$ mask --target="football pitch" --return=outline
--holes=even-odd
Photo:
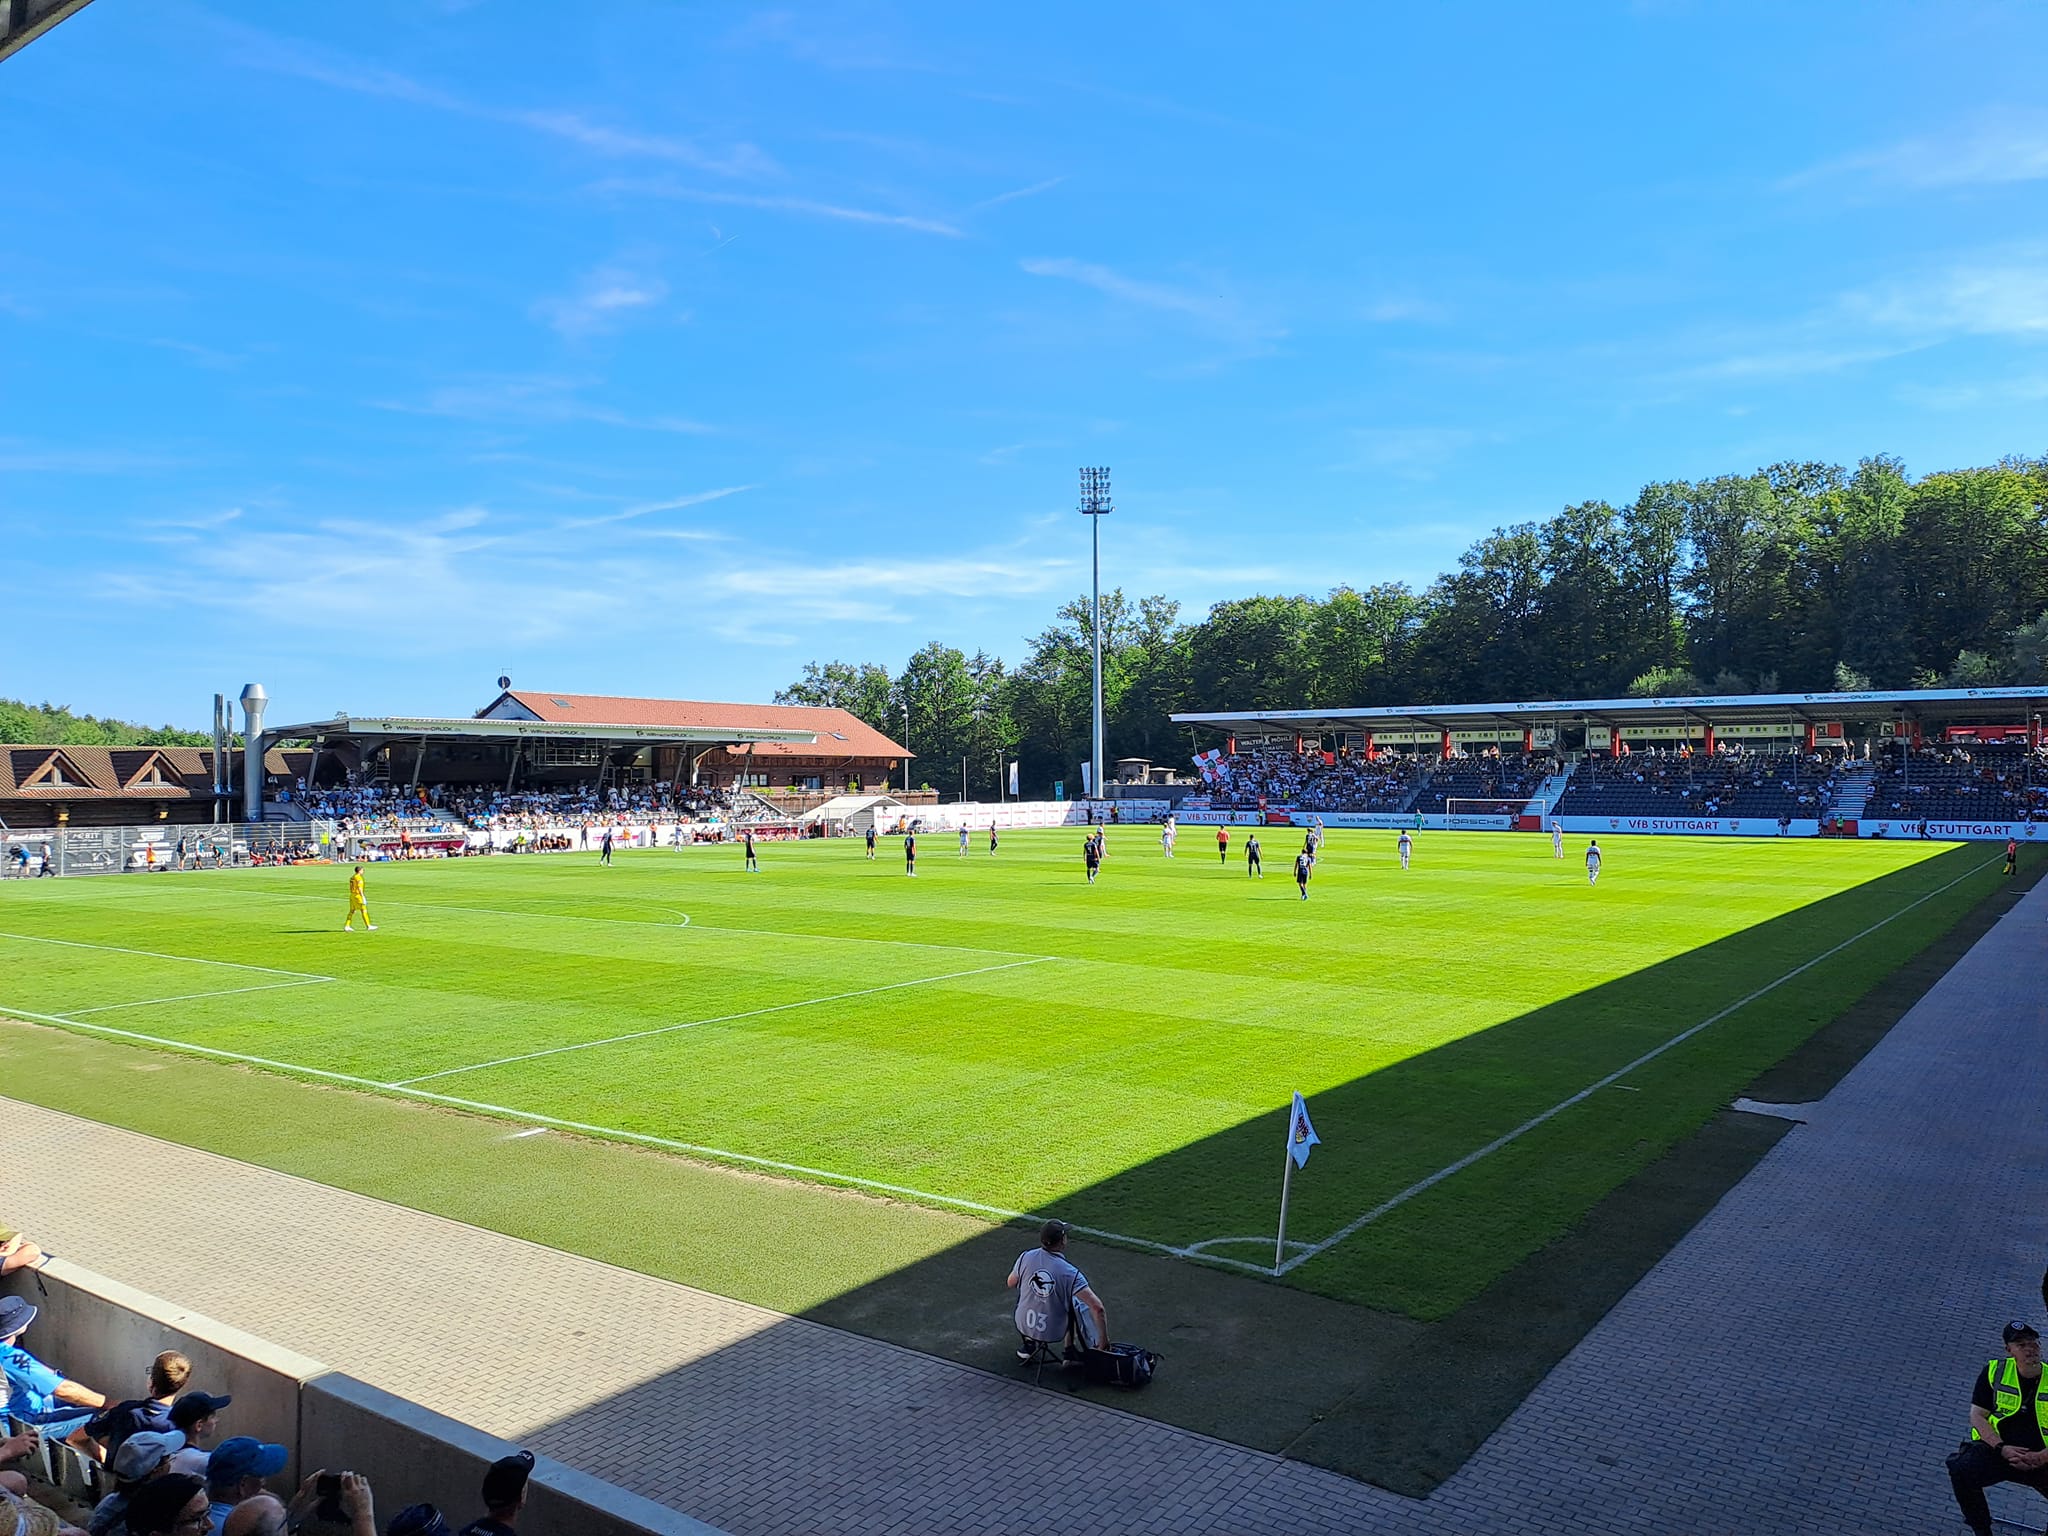
[[[1545,836],[1424,833],[1404,874],[1390,833],[1332,832],[1304,903],[1290,875],[1297,834],[1271,828],[1264,881],[1247,878],[1239,828],[1221,864],[1209,829],[1183,828],[1178,858],[1165,860],[1152,828],[1113,828],[1101,881],[1084,883],[1077,830],[1005,833],[999,855],[925,836],[914,880],[893,840],[870,863],[857,841],[764,844],[756,875],[732,846],[624,853],[607,869],[591,853],[371,865],[366,879],[375,932],[341,933],[346,871],[332,866],[0,884],[0,1011],[28,1021],[429,1105],[460,1109],[995,1220],[1059,1213],[1104,1241],[1241,1273],[1271,1269],[1287,1103],[1303,1092],[1322,1142],[1293,1183],[1282,1283],[1424,1320],[1448,1317],[1723,1108],[1753,1080],[1952,925],[1999,883],[1994,848],[1919,843],[1612,838],[1600,884],[1588,886],[1577,836],[1559,861]]]

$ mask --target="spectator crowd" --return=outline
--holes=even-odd
[[[116,1400],[113,1393],[72,1380],[59,1364],[37,1357],[27,1341],[40,1309],[21,1295],[0,1296],[0,1373],[4,1373],[5,1422],[0,1424],[0,1536],[397,1536],[515,1536],[535,1458],[524,1451],[491,1464],[479,1489],[477,1518],[458,1529],[432,1504],[412,1503],[379,1524],[376,1490],[355,1471],[312,1470],[290,1488],[279,1481],[291,1457],[287,1445],[262,1438],[262,1431],[286,1426],[237,1425],[233,1396],[204,1390],[187,1355],[171,1349],[146,1362],[137,1384],[138,1396]],[[0,1228],[0,1275],[41,1268],[44,1253],[20,1233]]]

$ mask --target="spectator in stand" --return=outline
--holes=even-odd
[[[181,1474],[168,1474],[141,1485],[129,1499],[125,1517],[127,1536],[204,1536],[209,1529],[206,1487],[199,1479]]]
[[[481,1498],[486,1510],[483,1517],[465,1526],[459,1536],[515,1536],[517,1519],[525,1504],[527,1488],[535,1460],[530,1452],[523,1451],[500,1459],[487,1470],[481,1489]]]
[[[0,1532],[10,1536],[87,1536],[84,1532],[60,1519],[55,1512],[40,1504],[0,1489]]]
[[[170,1412],[177,1395],[189,1380],[192,1368],[188,1359],[178,1351],[165,1351],[154,1357],[146,1377],[148,1396],[143,1399],[127,1400],[102,1412],[87,1424],[87,1433],[101,1445],[105,1458],[110,1460],[130,1434],[145,1430],[167,1433],[175,1428]]]
[[[264,1493],[263,1480],[282,1471],[290,1456],[285,1446],[263,1442],[248,1436],[235,1436],[220,1443],[210,1456],[206,1481],[212,1531],[218,1536],[229,1514],[238,1504]]]
[[[308,1476],[287,1508],[292,1530],[305,1536],[378,1536],[375,1524],[374,1504],[369,1481],[351,1470],[332,1475],[321,1470]],[[337,1492],[322,1495],[319,1484],[331,1479],[338,1483]],[[231,1536],[244,1536],[240,1531]],[[263,1530],[260,1525],[250,1529]]]
[[[46,1257],[37,1245],[16,1229],[0,1227],[0,1277],[23,1268],[39,1267]]]
[[[226,1395],[217,1396],[195,1390],[184,1393],[173,1404],[170,1415],[172,1427],[184,1435],[185,1445],[175,1456],[172,1471],[206,1477],[211,1453],[210,1449],[218,1430],[218,1413],[231,1404],[232,1398]]]
[[[285,1536],[290,1529],[290,1516],[288,1506],[274,1495],[266,1493],[257,1495],[235,1506],[224,1525],[222,1536]]]
[[[142,1429],[127,1436],[109,1461],[117,1486],[94,1507],[87,1525],[89,1536],[125,1536],[126,1510],[136,1490],[153,1479],[173,1473],[173,1455],[183,1447],[183,1436],[175,1432],[167,1434]]]
[[[385,1536],[452,1536],[451,1529],[437,1508],[430,1503],[419,1503],[407,1507],[394,1516],[387,1528]]]
[[[97,1459],[97,1448],[85,1433],[85,1425],[106,1403],[105,1396],[75,1382],[31,1355],[18,1341],[37,1315],[37,1308],[17,1296],[0,1297],[0,1369],[9,1387],[6,1412],[14,1418],[37,1426],[45,1438],[67,1442]]]

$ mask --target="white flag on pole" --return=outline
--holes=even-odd
[[[1302,1095],[1297,1090],[1293,1096],[1288,1135],[1288,1153],[1297,1167],[1305,1167],[1313,1147],[1321,1142],[1313,1127]]]
[[[1013,759],[1009,764],[1008,775],[1008,791],[1013,798],[1019,795],[1019,762]]]

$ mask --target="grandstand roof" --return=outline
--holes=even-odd
[[[2033,714],[2048,711],[2048,688],[1981,688],[1830,693],[1798,693],[1357,708],[1178,713],[1174,722],[1241,734],[1262,730],[1302,733],[1462,729],[1508,726],[1515,728],[1586,723],[1627,728],[1695,721],[1719,726],[1882,719],[1916,720],[1924,724],[2024,722]]]
[[[495,720],[528,719],[560,727],[589,724],[647,732],[673,732],[679,740],[723,740],[752,746],[756,755],[905,759],[913,754],[848,711],[840,708],[653,699],[518,690],[503,692],[478,715]]]
[[[100,800],[179,801],[212,797],[212,749],[180,746],[109,746],[38,744],[0,746],[0,801],[44,801],[64,803]],[[282,777],[304,771],[309,753],[271,749],[265,753],[265,772]]]

